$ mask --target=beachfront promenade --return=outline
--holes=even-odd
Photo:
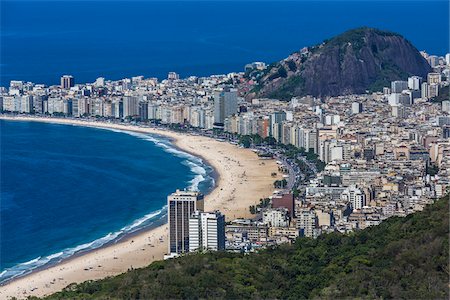
[[[172,139],[175,146],[185,151],[201,157],[209,163],[215,170],[218,176],[215,189],[209,194],[205,196],[205,211],[220,210],[230,219],[251,217],[248,206],[257,204],[260,198],[264,198],[272,195],[274,178],[270,174],[277,171],[278,166],[274,160],[260,160],[255,152],[248,149],[243,149],[229,143],[202,136],[183,134],[170,131],[126,125],[68,119],[25,117],[19,117],[24,121],[34,121],[83,126],[90,126],[108,129],[129,130],[137,132],[163,135]],[[78,283],[87,280],[93,280],[119,274],[131,268],[137,268],[145,266],[156,260],[162,259],[167,249],[167,226],[163,225],[152,230],[146,231],[117,243],[68,260],[49,268],[18,279],[0,287],[0,298],[11,296],[22,298],[30,295],[43,296],[60,290],[69,284],[74,282]]]

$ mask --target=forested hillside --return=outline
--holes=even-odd
[[[70,286],[65,290],[46,299],[110,299],[225,298],[229,299],[266,298],[294,299],[313,298],[346,298],[445,299],[449,298],[449,197],[447,196],[422,211],[403,218],[394,217],[379,225],[350,235],[332,234],[323,235],[316,239],[301,238],[293,245],[285,245],[248,255],[225,253],[193,254],[178,259],[156,262],[145,268],[133,270],[116,277]]]

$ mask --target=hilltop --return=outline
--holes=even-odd
[[[340,298],[369,298],[448,299],[449,257],[449,195],[420,211],[403,218],[393,217],[379,225],[349,235],[333,234],[322,235],[317,239],[299,238],[294,245],[283,245],[248,255],[221,252],[202,254],[192,254],[177,259],[155,262],[143,269],[136,269],[115,277],[69,286],[63,291],[50,296],[46,299],[156,299],[179,298],[187,299],[206,298],[232,299],[265,298],[301,299],[317,297],[329,299]]]
[[[391,80],[405,80],[408,76],[415,75],[424,77],[432,70],[427,62],[410,42],[400,35],[395,33],[365,27],[348,31],[329,40],[325,40],[322,44],[306,48],[292,54],[286,58],[269,66],[266,70],[251,73],[247,75],[257,80],[258,84],[247,97],[266,97],[288,99],[293,96],[311,95],[316,96],[333,96],[366,92],[366,90],[372,91],[381,90],[383,86],[389,86]]]

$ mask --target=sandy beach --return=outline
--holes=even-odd
[[[214,167],[218,176],[215,189],[205,197],[205,210],[219,210],[226,215],[227,220],[250,216],[248,207],[259,202],[260,198],[269,197],[273,192],[273,183],[276,178],[271,176],[272,172],[279,172],[275,160],[260,160],[256,154],[251,150],[239,148],[229,143],[215,140],[210,138],[173,132],[164,130],[126,125],[89,121],[51,118],[17,117],[0,116],[0,119],[13,119],[27,121],[34,121],[115,129],[163,135],[172,139],[174,144],[180,149],[201,157]],[[167,252],[167,226],[163,225],[154,229],[145,231],[119,242],[64,261],[52,267],[32,273],[0,287],[0,299],[6,299],[14,297],[21,299],[31,295],[38,296],[43,296],[59,291],[71,283],[78,283],[88,280],[95,280],[125,272],[131,268],[138,268],[146,266],[153,261],[163,259],[163,255]]]

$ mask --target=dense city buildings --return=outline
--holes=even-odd
[[[223,228],[226,243],[222,238],[223,216],[217,212],[203,212],[203,196],[196,192],[178,191],[168,197],[169,223],[169,254],[179,254],[197,250],[213,250],[252,251],[264,246],[293,241],[298,236],[314,237],[327,232],[349,232],[375,225],[392,216],[405,216],[422,208],[450,191],[450,100],[448,94],[450,79],[450,68],[448,57],[434,57],[422,52],[433,70],[426,77],[411,76],[405,80],[392,82],[377,92],[322,98],[309,96],[293,97],[288,101],[263,98],[245,99],[246,93],[256,85],[244,72],[180,79],[178,74],[171,72],[165,80],[140,76],[113,81],[100,77],[94,83],[74,84],[73,78],[62,76],[61,85],[50,86],[20,81],[11,81],[10,87],[1,89],[0,104],[4,113],[17,113],[78,118],[94,118],[104,121],[136,124],[140,126],[164,126],[228,140],[242,147],[252,147],[260,156],[260,160],[277,158],[285,184],[275,183],[277,190],[259,207],[253,207],[254,218],[233,220]],[[257,62],[246,66],[246,70],[267,68],[265,64]]]

